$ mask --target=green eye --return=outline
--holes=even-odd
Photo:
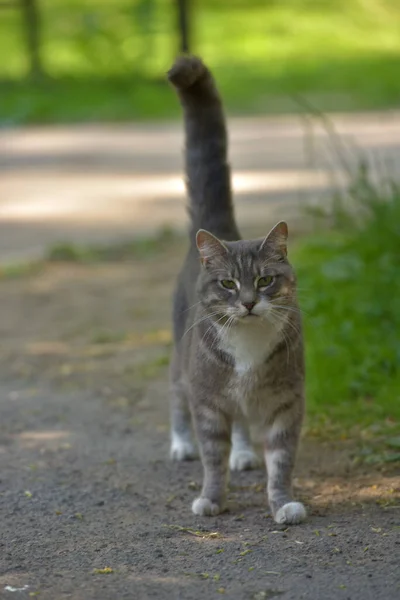
[[[220,282],[223,287],[227,289],[236,289],[236,285],[235,281],[226,279],[225,279]]]
[[[273,281],[274,277],[272,276],[265,276],[267,277],[262,277],[258,279],[257,286],[260,288],[266,287],[270,285]]]

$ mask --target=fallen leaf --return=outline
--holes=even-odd
[[[209,539],[220,538],[222,537],[220,533],[218,532],[203,532],[198,530],[194,530],[190,528],[181,526],[179,525],[164,525],[164,527],[167,527],[171,529],[188,533],[191,535],[205,539]]]
[[[192,490],[196,490],[200,489],[200,485],[194,481],[190,481],[188,484],[188,488]]]
[[[97,568],[93,569],[92,574],[110,574],[114,572],[114,569],[110,567],[106,567],[102,568]]]

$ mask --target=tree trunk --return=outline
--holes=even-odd
[[[40,52],[40,20],[37,0],[20,0],[23,14],[25,32],[25,36],[29,60],[29,73],[31,77],[38,78],[43,75],[43,67]]]
[[[179,49],[183,53],[188,53],[190,50],[189,37],[190,39],[189,22],[189,6],[190,0],[177,0],[178,16]]]

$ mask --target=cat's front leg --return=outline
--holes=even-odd
[[[295,403],[288,403],[267,429],[265,441],[265,456],[268,478],[267,490],[270,507],[275,521],[282,524],[298,524],[306,519],[306,511],[303,504],[294,500],[292,492],[292,476],[299,439],[301,423],[301,417]]]
[[[228,464],[231,445],[231,421],[216,406],[200,404],[193,411],[194,422],[196,430],[204,472],[203,484],[201,494],[192,504],[192,510],[194,514],[205,516],[217,515],[225,510],[227,488],[229,471]]]

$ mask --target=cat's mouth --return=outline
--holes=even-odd
[[[241,315],[239,318],[240,321],[252,321],[259,318],[259,315],[255,314],[250,312],[244,315]]]

